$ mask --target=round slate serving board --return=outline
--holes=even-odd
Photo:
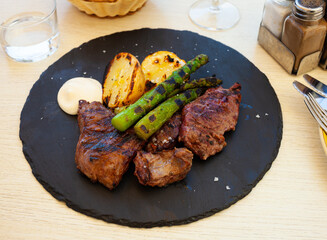
[[[20,137],[23,143],[23,151],[37,180],[57,199],[64,202],[71,208],[84,214],[110,222],[133,227],[148,227],[184,224],[209,216],[230,206],[248,194],[270,167],[278,152],[282,136],[282,115],[278,99],[266,76],[238,52],[218,42],[189,31],[180,31],[165,29],[142,29],[122,32],[94,39],[70,51],[47,69],[40,77],[31,90],[21,114]],[[60,109],[56,100],[58,91],[64,82],[74,77],[92,77],[102,82],[105,67],[118,52],[129,52],[136,56],[140,62],[149,54],[159,50],[166,50],[175,52],[181,58],[188,60],[201,53],[208,54],[210,62],[193,74],[191,78],[210,76],[214,74],[223,80],[223,87],[228,88],[236,81],[242,85],[242,101],[236,131],[225,134],[227,145],[223,151],[205,161],[194,158],[192,169],[184,180],[164,188],[154,188],[141,186],[133,174],[134,168],[133,163],[116,189],[112,191],[97,183],[93,183],[76,169],[74,159],[75,149],[79,135],[76,116],[69,116]]]

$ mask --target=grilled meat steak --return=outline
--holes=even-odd
[[[185,106],[182,112],[182,123],[180,130],[179,141],[184,142],[184,145],[203,160],[205,160],[210,156],[220,152],[227,144],[223,135],[227,131],[234,130],[237,123],[241,98],[240,89],[241,91],[241,84],[236,83],[229,89],[225,89],[221,87],[208,89],[205,94],[194,101]]]
[[[177,148],[170,150],[164,150],[160,152],[154,153],[150,153],[143,151],[139,151],[134,159],[135,169],[134,175],[138,178],[139,182],[143,185],[152,186],[157,186],[162,187],[174,182],[179,181],[185,178],[187,174],[191,169],[193,156],[192,152],[185,148]]]
[[[160,151],[166,149],[171,149],[175,147],[178,140],[179,130],[181,123],[181,113],[177,112],[154,134],[151,137],[145,149],[149,152],[155,152]]]
[[[94,182],[98,181],[110,189],[115,188],[121,180],[123,175],[127,170],[130,162],[135,155],[137,151],[142,149],[144,142],[130,131],[122,133],[115,129],[111,124],[111,120],[114,115],[112,111],[108,109],[98,102],[89,103],[83,100],[79,101],[78,122],[80,131],[80,135],[75,154],[75,161],[78,169]]]

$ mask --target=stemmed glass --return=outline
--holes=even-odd
[[[238,9],[232,4],[226,1],[222,0],[199,0],[194,3],[191,7],[189,11],[189,16],[193,23],[203,28],[210,30],[223,30],[228,29],[234,26],[240,19],[240,15]]]

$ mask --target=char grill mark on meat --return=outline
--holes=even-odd
[[[145,149],[149,152],[155,152],[160,151],[166,149],[172,149],[175,147],[178,140],[179,130],[181,123],[181,113],[177,112],[153,135],[151,137]]]
[[[155,187],[154,186],[162,187],[185,178],[187,174],[190,170],[192,165],[193,153],[185,148],[176,148],[171,150],[164,150],[160,152],[154,153],[150,153],[143,151],[139,151],[134,159],[135,169],[134,175],[137,176],[139,182],[143,185]]]
[[[227,131],[234,130],[237,123],[239,112],[239,107],[241,100],[241,96],[240,92],[241,88],[240,84],[236,83],[229,89],[224,89],[220,87],[208,89],[205,94],[194,101],[185,106],[182,112],[182,123],[180,130],[179,141],[184,142],[184,145],[203,160],[205,160],[210,156],[220,152],[227,144],[223,135]]]
[[[78,169],[94,182],[98,181],[110,189],[115,188],[121,180],[123,175],[127,170],[130,162],[138,150],[141,150],[145,142],[141,140],[129,130],[123,133],[120,132],[111,125],[111,120],[114,115],[112,111],[104,107],[101,103],[97,102],[89,103],[83,100],[79,101],[78,122],[80,132],[80,136],[77,144],[75,156],[75,161]]]

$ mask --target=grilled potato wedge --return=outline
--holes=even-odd
[[[167,51],[159,51],[147,56],[143,61],[141,65],[145,77],[146,91],[150,90],[158,84],[164,81],[168,77],[170,76],[172,72],[181,67],[185,64],[185,61],[181,59],[174,53]]]
[[[104,104],[111,108],[122,107],[134,103],[138,98],[142,96],[145,90],[145,79],[139,62],[136,57],[129,53],[123,52],[116,55],[109,65],[105,74],[105,79],[103,85],[103,94],[102,96]]]

